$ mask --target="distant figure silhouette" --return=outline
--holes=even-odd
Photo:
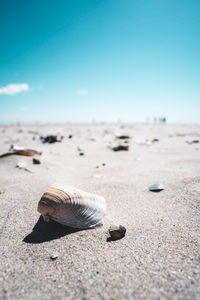
[[[160,117],[159,120],[160,123],[166,123],[167,120],[166,117]]]

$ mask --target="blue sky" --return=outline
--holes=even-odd
[[[151,120],[155,117],[166,116],[169,122],[199,122],[200,100],[200,0],[73,0],[59,0],[55,1],[47,0],[20,0],[0,0],[0,123],[27,122],[64,122],[117,121],[132,122],[145,121],[147,117]]]

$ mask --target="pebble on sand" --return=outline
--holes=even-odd
[[[121,135],[116,137],[118,138],[116,139],[130,139],[130,136],[128,135]]]
[[[150,186],[149,185],[149,189],[148,187],[149,191],[155,192],[159,192],[163,190],[164,190],[164,186],[161,184],[154,184]]]
[[[126,233],[126,228],[124,226],[120,225],[111,225],[109,229],[109,233],[112,239],[115,240],[120,239],[124,237]]]
[[[39,159],[35,158],[33,158],[33,164],[40,164],[41,163]]]
[[[50,259],[52,260],[56,260],[58,257],[58,255],[53,253],[52,255],[51,253]]]
[[[128,151],[129,149],[129,145],[119,145],[117,146],[112,148],[112,149],[114,152],[121,151]]]
[[[152,138],[152,143],[159,142],[159,139],[158,138],[154,138],[153,140]]]

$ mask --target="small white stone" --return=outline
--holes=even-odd
[[[54,253],[52,255],[51,253],[50,259],[52,260],[56,260],[58,257],[58,255]]]
[[[148,187],[149,191],[155,192],[159,192],[163,190],[164,190],[164,186],[161,184],[154,184],[150,186],[149,185],[149,189]]]

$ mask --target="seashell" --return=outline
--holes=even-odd
[[[33,149],[25,149],[24,147],[14,146],[12,144],[9,150],[9,152],[4,153],[0,155],[0,158],[7,156],[16,154],[16,155],[33,156],[41,155],[42,153],[43,152],[39,152]]]
[[[25,147],[11,145],[10,149],[8,150],[10,151],[14,151],[10,153],[13,154],[11,153],[16,154],[28,156],[32,156],[41,155],[42,153],[43,152],[39,152],[33,149],[29,149],[23,148]]]
[[[51,219],[57,222],[73,228],[79,228],[83,229],[90,228],[100,225],[103,218],[105,214],[106,207],[105,203],[105,199],[101,196],[96,195],[81,191],[73,187],[68,186],[60,183],[56,183],[49,187],[46,191],[41,198],[38,204],[38,210],[43,216],[45,220]]]

